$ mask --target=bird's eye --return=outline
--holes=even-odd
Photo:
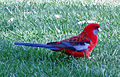
[[[97,29],[99,27],[95,26],[94,28]]]

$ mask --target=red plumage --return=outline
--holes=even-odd
[[[54,51],[58,51],[64,53],[68,55],[73,55],[75,57],[83,57],[84,59],[84,56],[89,58],[89,53],[93,50],[97,43],[97,33],[99,30],[97,29],[101,27],[99,26],[101,25],[94,23],[87,25],[82,32],[78,35],[71,37],[71,38],[56,42],[52,42],[45,44],[41,44],[25,43],[15,43],[15,45],[21,45],[30,46],[39,47],[46,48],[50,49]]]
[[[47,44],[49,45],[53,45],[63,42],[68,42],[73,45],[75,45],[79,43],[83,43],[88,42],[91,44],[88,46],[88,49],[81,51],[80,52],[72,49],[67,49],[59,47],[55,46],[61,50],[58,50],[57,51],[65,53],[65,54],[69,55],[73,55],[75,57],[83,57],[83,59],[85,55],[85,57],[89,57],[89,53],[93,50],[97,43],[97,34],[96,36],[93,32],[93,30],[98,30],[99,27],[100,29],[100,25],[95,23],[93,23],[88,25],[84,28],[84,29],[81,34],[74,36],[68,39],[63,40],[58,42],[52,42]],[[52,51],[56,51],[56,50],[54,50]]]

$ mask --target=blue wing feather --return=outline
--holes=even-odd
[[[87,50],[89,45],[91,44],[88,42],[77,43],[76,45],[72,45],[70,42],[66,41],[62,41],[61,43],[54,42],[48,43],[48,45],[52,45],[58,47],[68,49],[72,49],[74,51],[80,51],[78,52],[82,51]]]
[[[88,46],[91,44],[85,43],[84,45],[80,45],[79,43],[79,45],[75,45],[73,46],[76,50],[77,51],[83,51],[88,49]]]

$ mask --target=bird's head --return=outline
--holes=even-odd
[[[84,31],[88,31],[86,32],[90,33],[92,32],[94,35],[98,35],[97,34],[99,31],[100,25],[96,23],[90,23],[92,24],[88,24],[84,29]]]

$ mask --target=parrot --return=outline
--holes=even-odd
[[[26,46],[37,47],[49,49],[53,51],[60,52],[65,54],[69,56],[71,55],[75,57],[79,57],[86,58],[84,57],[90,58],[89,53],[94,49],[96,45],[98,40],[97,37],[97,33],[99,32],[100,26],[99,24],[95,23],[90,23],[92,24],[88,24],[83,30],[80,34],[73,36],[67,39],[61,40],[63,41],[54,42],[50,42],[46,44],[39,43],[35,44],[37,43],[32,43],[16,42],[13,44],[17,45],[21,45]]]

